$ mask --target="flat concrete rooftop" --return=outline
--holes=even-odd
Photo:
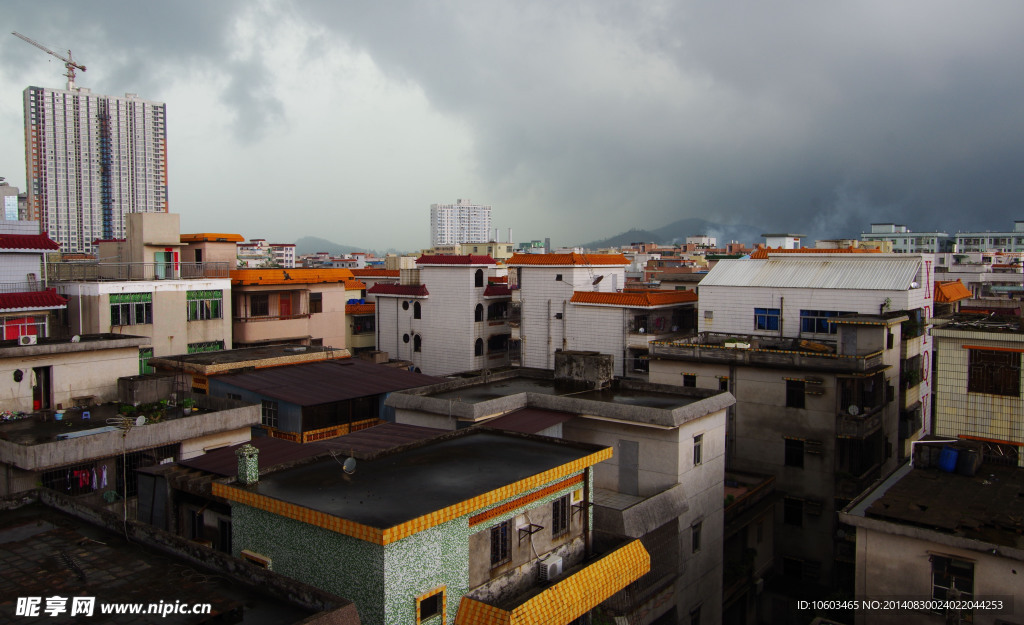
[[[374,460],[358,462],[355,473],[350,475],[343,471],[344,454],[262,477],[258,484],[251,486],[236,486],[272,498],[376,528],[386,529],[590,455],[604,448],[599,446],[483,431],[464,432],[449,438],[385,456]]]
[[[126,540],[124,536],[107,531],[41,505],[34,504],[14,511],[5,511],[0,521],[0,560],[3,564],[0,599],[0,622],[37,623],[77,622],[104,623],[158,623],[170,625],[211,621],[263,625],[283,625],[302,622],[315,613],[270,597],[253,586],[245,587],[231,580],[168,555],[148,550]],[[198,603],[211,603],[212,610],[210,615],[100,614],[100,604],[124,603],[154,604],[161,602],[173,605],[177,602],[191,606]],[[69,618],[72,597],[95,597],[96,607],[92,617]],[[44,597],[37,617],[14,616],[18,597]],[[45,613],[46,597],[67,597],[67,612],[55,618]]]
[[[556,396],[569,396],[581,399],[669,410],[688,405],[703,398],[676,394],[616,387],[597,391],[586,385],[580,385],[552,380],[527,377],[515,377],[491,382],[481,383],[452,390],[428,394],[427,397],[470,403],[478,403],[521,393],[533,393]]]

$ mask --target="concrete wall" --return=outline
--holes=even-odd
[[[1010,598],[1019,603],[1024,572],[1024,564],[1021,560],[993,555],[982,551],[950,546],[926,539],[929,531],[909,529],[920,534],[920,538],[895,535],[858,526],[856,554],[856,598],[882,600],[899,598],[922,601],[932,598],[932,567],[930,556],[937,555],[974,562],[974,600],[1002,598],[1007,604]],[[943,615],[919,611],[897,610],[880,610],[875,612],[857,611],[855,621],[858,625],[873,624],[886,625],[908,623],[908,615],[913,615],[914,623],[932,623],[939,625],[947,622]],[[1010,611],[998,614],[991,611],[975,610],[973,623],[980,625],[991,625],[998,622],[1011,622],[1019,612],[1019,606],[1013,606]]]
[[[125,257],[120,262],[147,263],[153,263],[155,259],[153,253],[162,252],[169,246],[176,252],[181,247],[180,238],[180,215],[173,213],[129,213],[125,214],[127,248]]]
[[[72,397],[95,396],[97,404],[117,400],[117,377],[137,375],[139,366],[138,343],[139,339],[123,341],[124,345],[108,349],[98,349],[69,352],[54,351],[47,353],[49,348],[58,346],[42,345],[20,348],[0,349],[0,405],[3,409],[31,412],[33,407],[32,369],[38,367],[51,367],[52,406],[69,407],[73,405]],[[23,371],[20,383],[14,380],[14,371]],[[89,343],[78,343],[81,347]],[[19,353],[9,353],[15,350]]]
[[[230,279],[192,279],[187,280],[168,280],[89,283],[77,282],[66,282],[58,284],[58,291],[69,299],[68,317],[72,332],[78,334],[105,333],[123,333],[150,337],[155,356],[186,354],[190,343],[223,341],[226,350],[232,348],[231,322],[232,314]],[[110,326],[110,295],[116,293],[152,293],[153,324]],[[192,290],[219,291],[223,293],[220,319],[188,321],[187,292]]]
[[[296,339],[320,340],[323,345],[341,349],[346,348],[345,306],[348,298],[359,295],[346,291],[343,283],[321,283],[301,284],[291,288],[280,285],[253,286],[234,286],[233,295],[240,318],[233,325],[234,338],[238,343],[253,344]],[[242,299],[257,293],[264,293],[269,295],[269,315],[265,318],[248,316],[242,320],[241,316],[246,314],[247,307]],[[313,293],[320,293],[322,297],[322,312],[304,315],[309,309],[309,296]],[[292,318],[279,318],[281,297],[292,298]]]

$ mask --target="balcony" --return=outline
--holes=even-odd
[[[462,598],[455,621],[456,625],[468,625],[474,623],[568,623],[586,614],[617,592],[625,588],[650,570],[650,556],[638,539],[604,553],[596,553],[580,564],[565,571],[552,582],[541,582],[529,591],[510,599],[492,603],[473,596],[473,591]]]
[[[848,414],[842,413],[837,417],[836,426],[836,435],[842,437],[862,439],[877,431],[881,426],[881,411],[877,409],[874,413],[867,415],[852,416]]]
[[[229,262],[182,263],[85,263],[63,262],[47,264],[48,277],[51,282],[61,281],[84,282],[109,281],[147,281],[177,279],[215,278],[229,278]]]
[[[836,346],[822,343],[810,343],[796,339],[769,337],[743,337],[705,332],[691,338],[672,341],[650,341],[650,354],[652,358],[659,358],[752,366],[812,369],[842,373],[866,373],[883,365],[882,352],[876,352],[862,356],[850,356],[833,353]]]

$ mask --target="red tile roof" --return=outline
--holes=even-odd
[[[56,293],[55,289],[48,289],[44,291],[8,293],[0,293],[0,311],[32,310],[62,308],[67,305],[67,300]]]
[[[629,307],[651,307],[696,302],[698,298],[695,291],[640,291],[614,292],[594,292],[576,291],[570,301],[579,304],[588,304]]]
[[[583,265],[598,266],[621,266],[629,265],[630,261],[622,254],[582,254],[573,253],[569,254],[514,254],[505,264],[509,266],[576,266]]]
[[[375,303],[365,303],[363,304],[347,304],[345,311],[347,315],[366,314],[374,314],[375,310]]]
[[[418,297],[424,297],[429,295],[425,285],[411,285],[389,284],[376,284],[367,290],[367,294],[384,295],[396,295]]]
[[[51,240],[45,232],[37,235],[11,234],[0,234],[0,249],[15,250],[57,250],[60,248],[59,244]]]
[[[400,276],[400,270],[392,270],[372,268],[354,268],[349,270],[357,277],[392,277],[396,278]]]
[[[490,255],[423,255],[415,261],[419,265],[493,265],[497,263]]]
[[[959,280],[954,281],[935,282],[934,289],[934,298],[937,303],[952,303],[972,297],[972,292]]]
[[[511,296],[512,293],[510,288],[506,285],[496,284],[490,284],[485,289],[483,296],[486,297]]]

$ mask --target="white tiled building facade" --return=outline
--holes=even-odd
[[[37,220],[65,252],[92,252],[94,240],[125,238],[125,214],[135,212],[166,212],[168,208],[166,122],[166,104],[141,99],[132,93],[122,97],[101,96],[80,88],[69,90],[29,87],[24,92],[27,188],[29,219]]]
[[[473,204],[469,199],[458,199],[455,204],[431,204],[431,245],[434,246],[489,241],[491,225],[491,206]]]

